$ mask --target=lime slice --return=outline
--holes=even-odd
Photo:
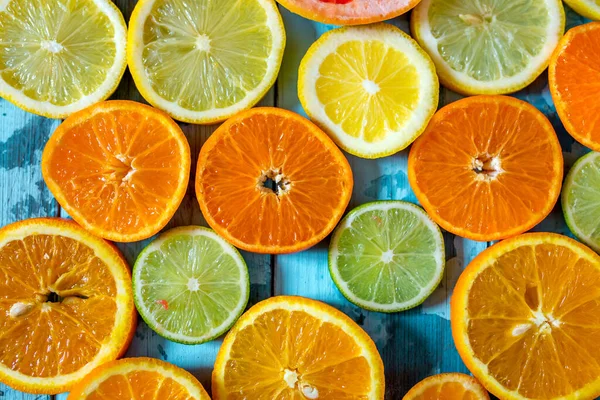
[[[593,249],[600,254],[600,153],[595,152],[591,152],[578,160],[573,166],[568,174],[563,188],[562,197],[562,205],[566,223],[574,235]]]
[[[351,211],[340,224],[333,235],[329,251],[329,266],[332,277],[337,287],[348,300],[365,309],[383,312],[397,312],[412,308],[420,304],[436,289],[443,276],[445,261],[444,243],[440,229],[422,209],[410,203],[399,201],[384,201],[365,204]]]
[[[436,65],[438,73],[443,84],[456,91],[465,94],[505,94],[520,90],[535,80],[547,67],[551,56],[564,32],[565,26],[565,14],[561,0],[479,0],[475,1],[455,0],[424,0],[414,9],[411,19],[411,29],[416,39],[432,58]]]
[[[160,335],[172,341],[187,344],[198,344],[214,339],[228,330],[239,317],[247,305],[249,294],[249,276],[245,262],[237,250],[211,230],[203,227],[190,226],[177,228],[167,231],[145,248],[137,258],[133,271],[133,283],[135,304],[141,316],[152,329]]]
[[[274,0],[139,0],[130,19],[128,43],[128,62],[136,86],[147,101],[170,114],[175,119],[191,123],[212,123],[224,120],[240,111],[250,108],[258,102],[275,82],[282,60],[285,43],[285,32],[282,20]]]
[[[126,24],[118,8],[109,0],[81,0],[75,1],[53,0],[36,1],[28,0],[4,0],[0,4],[0,95],[20,107],[33,113],[53,118],[63,118],[90,105],[106,99],[115,91],[126,67]]]
[[[429,57],[412,38],[394,26],[386,24],[377,24],[367,26],[339,28],[325,33],[310,48],[301,63],[299,71],[299,98],[307,114],[330,135],[341,148],[354,155],[366,158],[378,158],[393,154],[407,147],[423,132],[437,108],[439,97],[439,84],[434,65]]]

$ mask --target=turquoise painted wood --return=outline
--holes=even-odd
[[[383,357],[386,369],[387,399],[400,399],[412,385],[428,375],[443,372],[467,371],[456,352],[451,338],[449,316],[449,298],[455,283],[465,265],[490,244],[470,241],[445,233],[447,268],[442,284],[423,305],[411,311],[390,315],[365,311],[349,303],[335,288],[327,269],[327,240],[307,251],[291,255],[269,256],[244,253],[251,275],[251,304],[272,295],[289,294],[304,296],[324,301],[342,310],[364,328],[375,341]],[[29,114],[1,99],[0,104],[0,225],[35,216],[68,216],[58,205],[45,186],[41,176],[39,163],[44,144],[59,122]],[[373,200],[398,199],[417,202],[407,180],[407,150],[396,155],[379,160],[365,160],[347,155],[355,176],[355,186],[350,208]],[[309,22],[281,8],[288,37],[288,42],[281,72],[277,84],[260,104],[267,106],[274,105],[304,114],[297,97],[297,68],[308,47],[323,33],[335,27]],[[172,343],[154,333],[141,321],[127,356],[149,356],[169,361],[192,372],[210,390],[210,375],[222,339],[198,346],[188,346]],[[557,116],[548,91],[546,73],[535,82],[516,96],[533,104],[548,116],[558,132],[563,148],[567,167],[588,150],[575,142],[567,135]],[[167,228],[193,224],[206,225],[195,198],[193,187],[194,173],[193,169],[187,194],[180,208]],[[203,143],[215,128],[181,124],[192,149],[193,165]],[[569,234],[558,205],[554,213],[534,229]],[[53,396],[31,395],[17,392],[0,384],[0,400],[66,399],[66,395]],[[113,98],[143,101],[128,73]],[[131,265],[139,252],[150,240],[137,243],[118,245]],[[128,20],[135,4],[134,0],[115,0]],[[461,97],[443,88],[441,95],[441,106]],[[568,10],[569,27],[586,22],[583,18]],[[401,17],[391,22],[408,32],[408,17]]]

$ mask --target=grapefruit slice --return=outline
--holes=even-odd
[[[44,218],[27,220],[8,225],[0,230],[0,382],[22,391],[34,393],[54,394],[67,391],[97,366],[121,356],[129,345],[136,327],[136,316],[128,267],[118,250],[103,240],[93,236],[73,222],[60,219]]]
[[[487,249],[472,261],[457,282],[451,302],[451,322],[454,340],[460,356],[473,374],[495,396],[508,400],[537,399],[593,399],[600,395],[600,354],[598,345],[600,338],[600,257],[581,243],[561,235],[546,233],[532,233],[505,240]]]
[[[276,0],[282,5],[289,10],[306,18],[319,22],[340,25],[357,25],[378,22],[390,19],[405,13],[417,5],[422,0]]]
[[[237,247],[251,252],[277,254],[299,251],[312,246],[327,236],[339,221],[349,202],[353,185],[352,172],[346,158],[327,135],[311,122],[296,114],[285,110],[273,108],[256,108],[237,115],[220,126],[205,143],[200,153],[196,176],[196,193],[203,214],[210,226],[225,239]]]

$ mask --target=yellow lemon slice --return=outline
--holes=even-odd
[[[600,0],[564,0],[564,2],[572,8],[578,13],[587,18],[595,20],[600,20]]]

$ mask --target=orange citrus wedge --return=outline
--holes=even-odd
[[[163,112],[142,104],[131,101],[109,101],[97,104],[70,116],[59,126],[46,145],[42,159],[42,171],[45,182],[62,207],[80,224],[95,235],[118,242],[130,242],[145,239],[157,233],[170,220],[184,197],[187,187],[191,162],[189,145],[179,126]]]
[[[210,400],[210,398],[200,383],[193,375],[182,369],[166,362],[156,359],[140,357],[141,358],[129,358],[104,364],[93,371],[71,391],[67,400],[166,400]]]
[[[208,223],[215,231],[235,246],[248,251],[273,254],[294,252],[308,248],[319,242],[331,232],[339,221],[349,202],[353,185],[352,171],[347,160],[331,139],[313,123],[294,113],[277,108],[256,108],[237,115],[226,122],[215,131],[203,146],[199,157],[196,176],[196,193],[202,212]]]
[[[600,104],[597,100],[597,96],[600,90],[600,21],[571,28],[561,40],[551,60],[549,70],[549,87],[559,116],[568,132],[580,143],[596,151],[600,151]]]
[[[429,377],[420,382],[411,389],[403,398],[403,400],[489,400],[489,396],[486,390],[477,380],[470,376],[459,373],[446,373]]]
[[[68,390],[94,368],[123,354],[132,339],[136,326],[136,314],[133,301],[130,274],[126,263],[116,248],[103,240],[93,236],[73,222],[60,219],[46,218],[21,221],[0,229],[0,382],[22,391],[34,393],[56,394]]]
[[[343,313],[321,302],[299,297],[279,296],[260,302],[246,312],[227,335],[218,353],[212,379],[212,395],[215,400],[249,399],[258,400],[293,399],[348,400],[352,399],[379,400],[384,398],[384,382],[383,363],[373,341],[358,325]]]
[[[510,237],[527,231],[543,220],[552,210],[560,194],[563,172],[563,161],[561,147],[553,127],[545,116],[532,105],[511,97],[499,96],[476,96],[452,103],[437,112],[423,135],[414,143],[409,155],[408,168],[409,181],[419,201],[435,222],[448,231],[460,236],[479,241],[491,241]]]
[[[493,394],[504,400],[541,399],[592,399],[600,395],[600,264],[600,256],[578,242],[564,236],[548,233],[532,233],[506,240],[489,248],[475,258],[462,274],[455,288],[451,303],[451,323],[455,344],[464,362],[479,381]]]

